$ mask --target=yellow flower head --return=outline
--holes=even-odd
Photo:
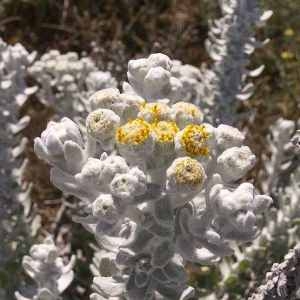
[[[180,143],[186,153],[192,156],[206,156],[209,154],[209,150],[207,144],[207,140],[209,139],[210,135],[206,129],[204,125],[198,125],[193,124],[186,126],[182,131],[182,133],[180,139]]]
[[[203,119],[203,115],[199,108],[195,105],[190,103],[184,102],[177,102],[171,107],[172,118],[177,124],[180,128],[184,128],[186,125],[191,124],[199,124],[201,123]]]
[[[205,178],[206,177],[205,172],[202,166],[197,160],[188,157],[184,157],[176,162],[174,176],[175,174],[175,180],[177,184],[190,185],[198,185],[202,184]]]
[[[178,102],[173,105],[173,106],[178,112],[186,114],[191,116],[192,117],[201,117],[202,115],[202,114],[199,108],[195,105],[191,103],[183,102]]]
[[[295,35],[295,33],[293,29],[292,28],[288,28],[284,31],[284,35],[288,37],[291,37]]]
[[[143,119],[144,119],[149,122],[157,122],[161,120],[164,120],[169,119],[170,108],[167,104],[158,102],[153,102],[155,103],[147,103],[141,107],[141,108],[140,112],[138,116]]]
[[[141,119],[136,119],[131,121],[130,121],[125,124],[117,129],[116,134],[116,140],[119,144],[134,145],[138,145],[143,143],[149,138],[151,130],[151,125],[147,122]]]
[[[154,135],[156,141],[160,143],[172,143],[176,134],[179,130],[175,122],[162,121],[155,123],[151,124],[152,131]]]
[[[284,60],[290,60],[294,59],[295,56],[294,53],[293,53],[289,51],[283,51],[281,54],[281,58]]]

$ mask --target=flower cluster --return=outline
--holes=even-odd
[[[12,104],[21,106],[26,100],[28,96],[34,92],[36,88],[27,88],[25,80],[26,72],[26,68],[30,66],[33,62],[36,56],[36,52],[29,53],[22,45],[18,43],[14,45],[8,45],[0,38],[0,97],[1,105],[6,106],[7,114],[10,111],[7,105],[12,105]],[[5,113],[5,109],[4,111],[1,113]]]
[[[118,82],[111,76],[110,72],[104,72],[97,69],[95,64],[90,58],[86,57],[80,58],[76,52],[70,52],[63,54],[56,50],[51,50],[43,55],[28,70],[29,74],[34,77],[41,87],[39,97],[51,103],[56,102],[59,108],[66,114],[70,109],[76,111],[77,113],[83,110],[88,110],[83,99],[87,97],[92,93],[100,89],[108,87],[116,87]]]
[[[124,94],[115,89],[101,90],[90,97],[89,101],[93,110],[86,119],[86,133],[84,137],[75,122],[65,117],[61,122],[51,122],[40,138],[35,139],[35,153],[52,165],[51,181],[65,193],[75,195],[85,203],[85,215],[74,218],[94,234],[103,250],[103,258],[99,257],[98,265],[109,264],[107,272],[99,271],[93,285],[95,292],[90,299],[124,299],[189,299],[193,294],[193,289],[187,285],[187,279],[184,269],[185,262],[212,263],[233,252],[230,241],[241,243],[253,240],[258,232],[256,217],[268,208],[272,201],[270,197],[257,194],[252,183],[240,183],[242,179],[255,164],[255,156],[248,147],[243,145],[244,135],[236,128],[223,124],[216,127],[203,122],[203,112],[193,104],[166,98],[172,94],[171,60],[163,54],[153,54],[148,58],[129,62],[128,78],[131,86],[127,85]],[[161,76],[165,79],[156,81]],[[114,254],[108,256],[106,252]]]

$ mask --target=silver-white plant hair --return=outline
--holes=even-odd
[[[299,135],[295,133],[297,125],[295,121],[294,121],[281,118],[276,121],[274,125],[270,127],[270,133],[267,138],[269,146],[270,156],[269,158],[265,153],[263,159],[265,166],[265,172],[266,174],[262,181],[264,186],[262,187],[264,191],[274,195],[278,193],[280,187],[285,186],[287,181],[289,180],[289,176],[293,171],[300,164],[295,162],[299,153]]]
[[[72,256],[70,261],[68,264],[64,264],[63,259],[59,255],[58,250],[52,238],[48,237],[40,244],[33,245],[30,250],[30,256],[24,256],[22,264],[25,271],[35,282],[35,287],[27,287],[22,293],[16,292],[15,295],[17,300],[61,300],[60,296],[63,292],[72,282],[74,275],[73,269],[75,262],[75,256]]]
[[[286,251],[300,242],[299,237],[300,198],[300,180],[299,131],[296,131],[296,122],[280,118],[270,128],[270,133],[267,140],[269,155],[265,155],[263,160],[266,168],[264,176],[260,176],[260,182],[263,183],[262,187],[264,191],[274,196],[274,207],[270,208],[269,214],[265,215],[264,226],[258,238],[254,240],[250,246],[246,247],[241,252],[239,248],[236,248],[234,259],[226,259],[220,264],[220,268],[222,275],[222,280],[219,286],[218,297],[214,295],[213,299],[217,299],[228,296],[226,286],[229,278],[238,278],[240,269],[244,262],[249,263],[249,270],[254,269],[257,271],[252,273],[251,281],[247,278],[247,285],[249,289],[257,284],[257,276],[267,271],[263,268],[271,262],[269,260],[265,263],[258,262],[259,256],[265,260],[279,256],[278,251]],[[274,299],[266,297],[261,299]],[[246,295],[242,295],[242,300]],[[252,299],[260,299],[258,295],[257,298]],[[257,266],[261,266],[259,270]]]
[[[205,99],[210,103],[215,110],[213,113],[217,122],[222,122],[228,124],[232,124],[236,122],[237,116],[236,108],[239,100],[243,101],[249,99],[254,91],[254,86],[251,82],[247,82],[247,77],[255,77],[260,75],[265,67],[262,66],[250,72],[247,68],[249,61],[249,56],[253,53],[255,49],[264,45],[268,41],[260,42],[256,40],[254,30],[256,26],[263,26],[267,20],[271,17],[272,11],[261,12],[259,5],[257,0],[219,0],[222,13],[222,18],[211,22],[208,38],[206,42],[206,46],[208,53],[214,62],[213,68],[208,69],[203,65],[202,72],[202,95],[198,100]]]
[[[0,136],[0,197],[1,201],[0,216],[0,234],[1,238],[0,257],[0,268],[2,272],[6,273],[6,267],[10,262],[15,261],[23,245],[27,243],[23,240],[26,235],[26,227],[22,219],[17,216],[19,206],[16,200],[19,196],[15,181],[19,173],[15,171],[20,169],[20,163],[17,158],[24,151],[27,139],[20,140],[16,135],[28,125],[30,119],[27,115],[19,120],[17,118],[17,112],[20,107],[25,104],[29,96],[35,92],[35,87],[28,88],[26,84],[26,69],[33,61],[36,55],[36,52],[29,53],[21,44],[7,45],[0,37]],[[5,289],[3,297],[7,298],[7,292],[11,290],[11,279]]]
[[[14,134],[16,134],[26,127],[29,122],[29,118],[25,117],[20,120],[17,120],[17,112],[19,107],[24,104],[28,96],[34,92],[36,88],[27,88],[25,79],[26,75],[26,69],[33,61],[36,55],[36,52],[30,53],[20,44],[17,44],[13,46],[7,45],[0,37],[0,105],[1,109],[0,124],[0,136],[1,140],[0,145],[0,168],[2,175],[0,181],[0,193],[4,193],[1,197],[5,199],[10,191],[11,184],[6,182],[9,178],[9,174],[13,166],[11,163],[12,159],[10,150],[14,147]],[[12,154],[17,154],[16,151]]]
[[[270,197],[258,194],[252,183],[240,181],[255,164],[255,156],[248,147],[243,145],[244,135],[236,128],[222,124],[216,127],[203,122],[203,112],[193,104],[177,100],[177,96],[180,91],[180,84],[170,76],[173,62],[164,54],[152,54],[149,58],[130,61],[128,72],[129,83],[125,84],[125,93],[115,89],[100,90],[91,96],[89,102],[93,110],[87,117],[85,135],[81,133],[77,124],[65,117],[59,122],[50,122],[40,138],[35,138],[35,153],[51,165],[51,182],[65,193],[77,196],[85,205],[84,214],[73,218],[94,234],[102,250],[95,259],[93,269],[94,277],[92,300],[115,299],[189,299],[194,293],[193,287],[188,286],[184,266],[187,261],[211,264],[234,252],[229,243],[233,240],[239,244],[255,239],[259,231],[256,222],[257,216],[268,208],[272,201]],[[147,103],[143,98],[152,99]]]
[[[255,292],[250,296],[248,300],[294,300],[299,299],[300,283],[299,279],[300,251],[300,243],[295,248],[290,250],[288,254],[285,255],[283,262],[273,264],[271,270],[267,272],[266,277],[263,284],[259,286]]]

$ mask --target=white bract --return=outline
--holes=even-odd
[[[81,134],[75,123],[66,118],[56,123],[51,122],[40,138],[35,139],[36,155],[52,164],[51,181],[65,193],[75,195],[85,203],[85,215],[75,218],[95,235],[103,251],[97,259],[97,266],[107,265],[107,269],[96,271],[93,286],[95,292],[90,299],[189,299],[195,292],[188,286],[184,266],[186,262],[213,263],[234,252],[229,243],[234,240],[239,243],[253,240],[258,233],[257,214],[268,208],[272,201],[268,196],[258,195],[252,184],[238,182],[254,165],[255,157],[249,148],[243,145],[244,135],[235,128],[223,125],[216,128],[203,122],[203,114],[198,107],[181,101],[173,105],[177,98],[165,99],[173,96],[172,61],[163,54],[154,54],[147,58],[129,62],[128,78],[131,85],[123,94],[115,89],[102,90],[91,96],[90,103],[94,110],[87,118],[87,130]],[[127,118],[129,110],[131,118]]]

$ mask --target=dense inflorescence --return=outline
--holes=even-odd
[[[216,127],[203,122],[203,114],[199,108],[190,103],[180,101],[180,85],[171,77],[172,61],[163,54],[152,54],[149,58],[130,61],[128,74],[129,84],[125,84],[125,93],[115,89],[106,89],[93,94],[88,101],[93,109],[86,120],[86,134],[80,132],[78,125],[66,117],[59,122],[50,122],[40,138],[35,139],[35,153],[52,166],[51,179],[54,185],[66,193],[77,196],[85,205],[85,214],[74,218],[94,234],[102,250],[98,264],[107,266],[102,273],[100,268],[93,284],[95,292],[90,299],[163,299],[189,299],[195,292],[188,285],[184,266],[186,262],[214,263],[233,252],[230,241],[241,243],[253,240],[258,235],[257,216],[268,208],[272,201],[270,197],[258,194],[252,183],[240,181],[255,164],[255,156],[248,147],[243,145],[244,135],[236,128],[222,124]]]
[[[51,105],[55,105],[57,112],[61,114],[67,114],[72,116],[89,110],[84,100],[97,90],[109,87],[116,87],[117,85],[115,78],[113,78],[110,72],[100,71],[89,57],[81,57],[75,52],[69,52],[62,54],[56,50],[50,50],[32,65],[28,70],[29,74],[36,80],[40,87],[39,92],[39,98]]]

